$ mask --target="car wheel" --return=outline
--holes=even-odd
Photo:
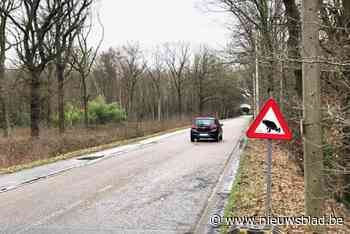
[[[191,142],[194,142],[195,140],[195,139],[192,135],[191,137]]]
[[[219,140],[222,141],[223,139],[223,135],[221,133]]]

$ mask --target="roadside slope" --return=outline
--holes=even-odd
[[[229,205],[226,209],[226,216],[234,216],[238,217],[249,216],[264,216],[265,202],[265,178],[264,167],[266,155],[266,142],[259,140],[250,140],[242,157],[239,174],[239,178],[232,191]],[[296,165],[288,159],[288,152],[280,148],[277,144],[273,144],[273,165],[272,186],[273,214],[280,217],[282,216],[295,217],[304,215],[304,183],[303,178],[300,174]],[[332,200],[327,200],[327,214],[345,218],[345,225],[331,226],[327,227],[328,233],[346,234],[350,232],[350,217],[344,206]],[[308,233],[304,226],[282,226],[283,233],[291,234],[298,233]]]

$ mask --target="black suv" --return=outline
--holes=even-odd
[[[213,117],[196,117],[198,118],[194,118],[191,129],[191,134],[190,139],[191,137],[191,142],[194,142],[195,140],[206,139],[213,139],[218,142],[222,140],[223,138],[223,132],[222,128],[223,124],[220,124],[218,119]]]

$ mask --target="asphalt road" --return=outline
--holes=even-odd
[[[202,214],[212,191],[222,173],[233,147],[237,142],[248,122],[248,118],[242,117],[224,122],[224,142],[206,142],[190,143],[189,132],[177,134],[146,146],[140,149],[87,166],[73,169],[62,174],[21,187],[15,190],[0,194],[0,233],[80,233],[84,234],[95,233],[191,233]]]

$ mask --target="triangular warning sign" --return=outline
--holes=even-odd
[[[262,109],[247,131],[247,136],[250,138],[278,139],[291,140],[292,138],[292,134],[288,127],[288,126],[282,115],[278,106],[275,100],[269,99],[263,107]]]

